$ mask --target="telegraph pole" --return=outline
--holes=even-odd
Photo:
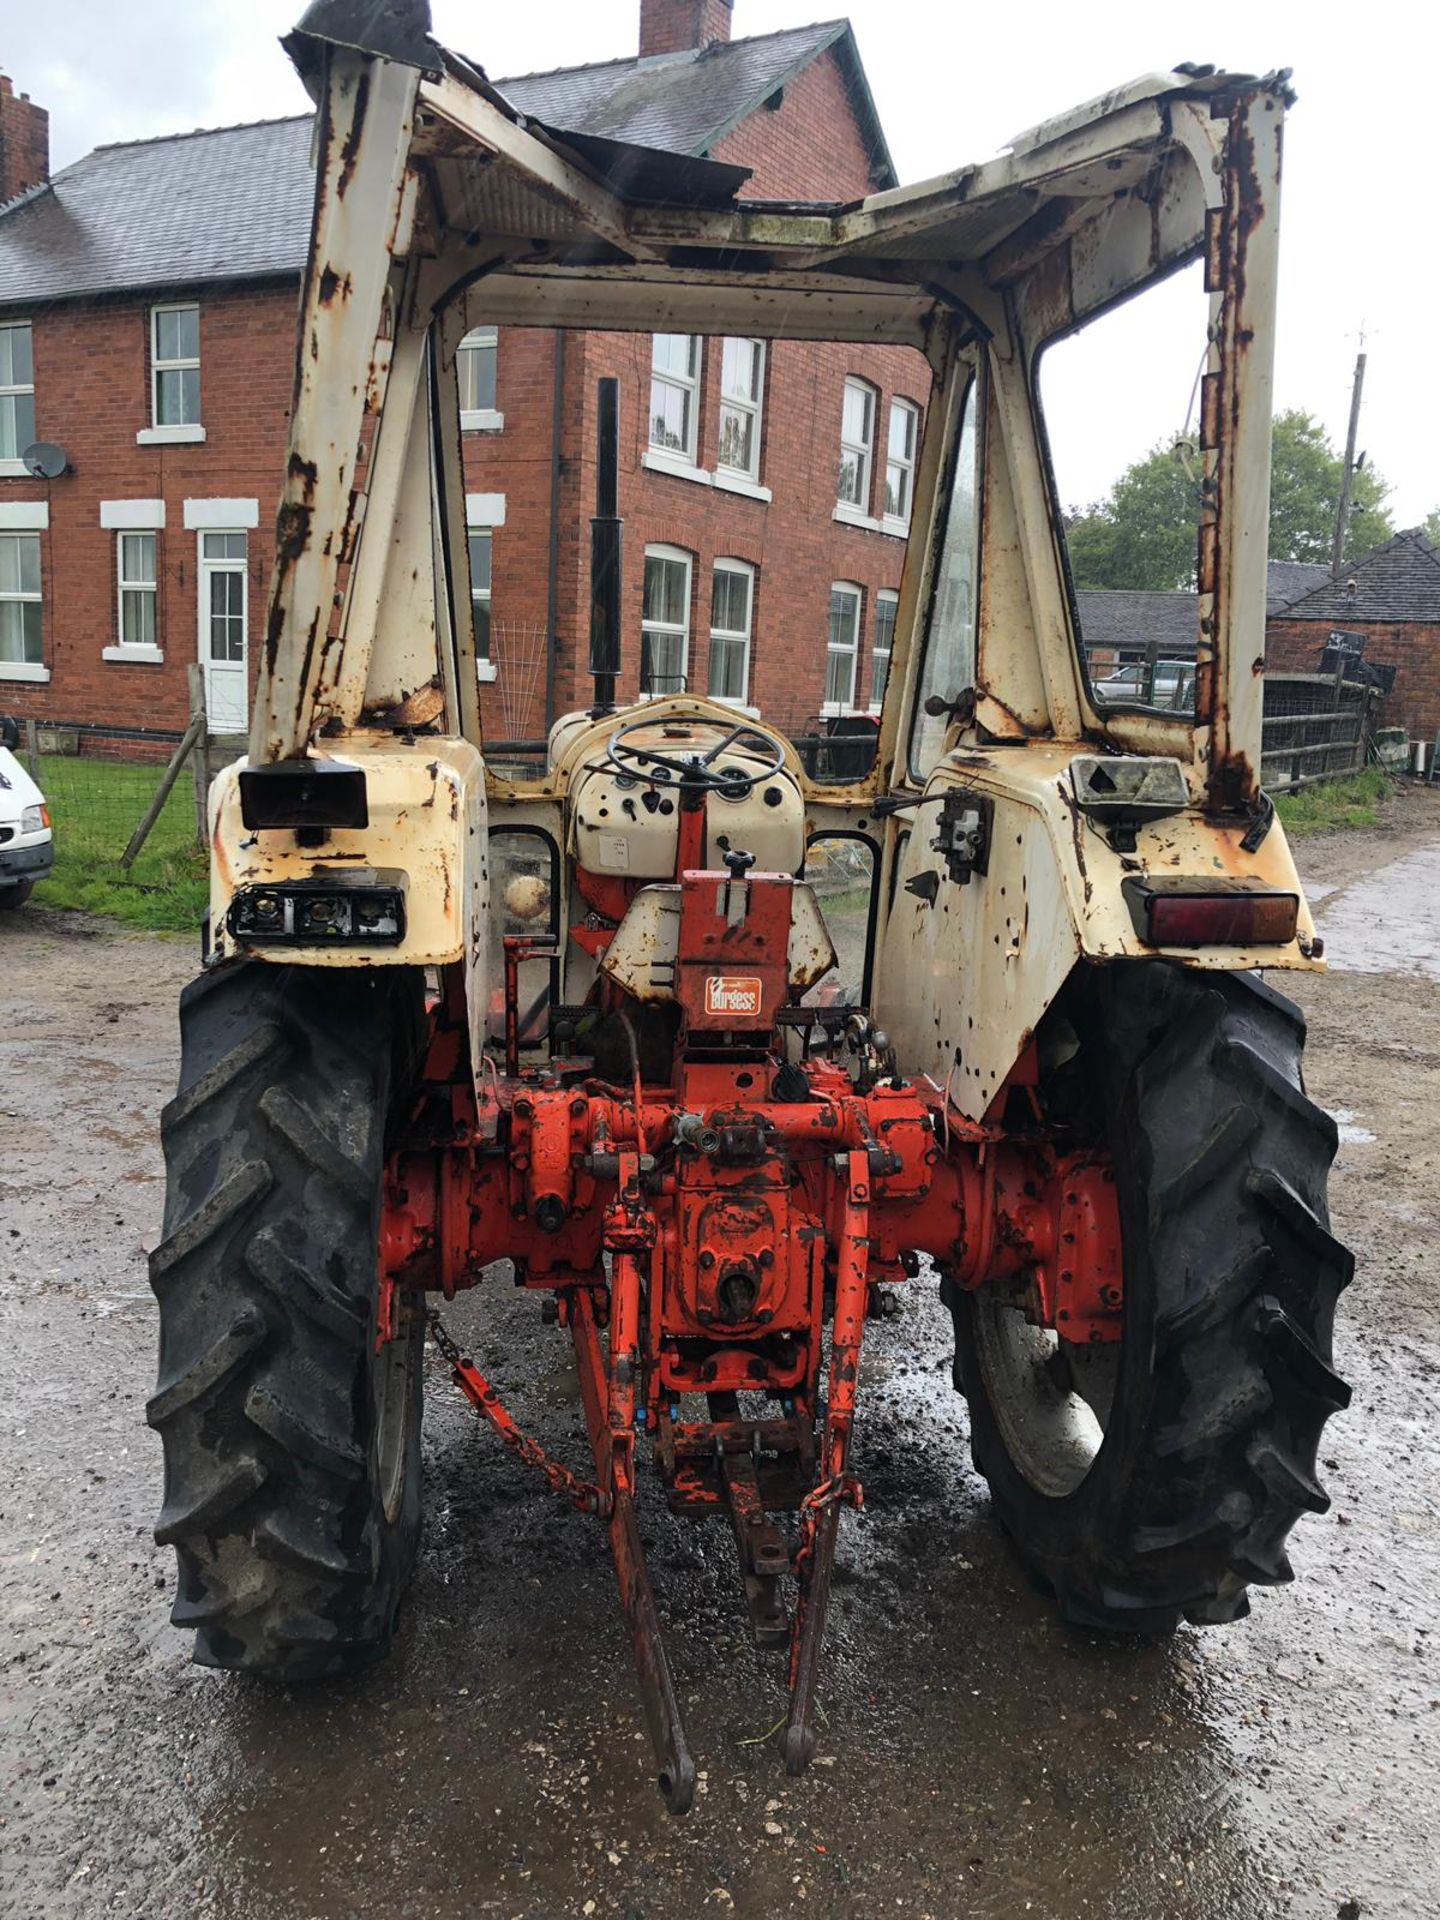
[[[1332,578],[1338,579],[1343,567],[1346,536],[1351,507],[1353,481],[1356,468],[1356,444],[1366,360],[1363,344],[1355,365],[1345,456],[1332,550]]]

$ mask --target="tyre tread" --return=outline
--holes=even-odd
[[[151,1259],[151,1279],[161,1310],[161,1379],[147,1411],[165,1452],[166,1494],[155,1537],[177,1548],[181,1583],[171,1620],[194,1631],[197,1663],[247,1671],[286,1683],[323,1677],[368,1663],[388,1645],[418,1532],[418,1481],[397,1523],[384,1521],[374,1480],[369,1380],[379,1186],[393,1042],[414,979],[355,973],[340,976],[251,962],[205,975],[181,996],[181,1086],[161,1119],[169,1173],[164,1238]]]
[[[1180,1621],[1219,1625],[1245,1617],[1247,1585],[1279,1585],[1294,1577],[1283,1543],[1298,1517],[1330,1506],[1315,1468],[1323,1422],[1348,1403],[1349,1391],[1330,1363],[1335,1298],[1351,1277],[1354,1259],[1329,1230],[1324,1186],[1337,1143],[1336,1124],[1304,1093],[1300,1070],[1305,1019],[1290,1000],[1249,976],[1195,973],[1153,964],[1141,969],[1110,968],[1079,982],[1065,1015],[1110,1064],[1106,1098],[1138,1181],[1135,1215],[1145,1220],[1149,1243],[1144,1264],[1152,1309],[1149,1382],[1120,1453],[1108,1443],[1076,1493],[1048,1502],[1027,1490],[990,1411],[964,1300],[956,1299],[957,1367],[970,1400],[974,1457],[993,1462],[988,1476],[1007,1531],[1034,1572],[1056,1592],[1064,1617],[1092,1629],[1154,1633]]]

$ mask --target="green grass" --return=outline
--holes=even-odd
[[[188,766],[182,771],[139,856],[127,873],[119,867],[120,857],[157,788],[163,768],[158,765],[128,765],[64,756],[42,757],[40,782],[51,812],[55,843],[55,870],[35,891],[36,903],[106,915],[138,928],[195,932],[208,901],[208,861],[197,843],[193,778]]]
[[[1374,766],[1356,774],[1328,782],[1320,782],[1277,797],[1277,811],[1287,833],[1294,838],[1344,828],[1363,828],[1380,824],[1380,805],[1392,790],[1392,780],[1384,770]]]

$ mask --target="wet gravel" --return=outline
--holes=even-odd
[[[789,1781],[767,1736],[783,1710],[783,1665],[747,1646],[729,1539],[647,1508],[646,1535],[702,1780],[693,1816],[674,1824],[658,1808],[602,1538],[481,1432],[434,1365],[427,1419],[427,1524],[419,1575],[394,1657],[356,1682],[292,1695],[190,1667],[186,1638],[167,1626],[172,1557],[152,1545],[160,1449],[143,1422],[156,1334],[144,1263],[161,1211],[156,1116],[174,1081],[176,993],[192,969],[189,946],[29,909],[0,923],[0,1799],[0,1917],[216,1916],[218,1920],[444,1920],[480,1914],[667,1920],[714,1915],[1107,1916],[1107,1920],[1434,1915],[1440,1908],[1440,1438],[1440,1333],[1432,1274],[1440,1195],[1440,981],[1434,977],[1437,896],[1413,883],[1440,850],[1440,796],[1397,801],[1383,830],[1304,843],[1339,967],[1299,987],[1312,1021],[1308,1082],[1348,1129],[1332,1191],[1337,1227],[1360,1253],[1337,1344],[1356,1401],[1326,1432],[1325,1473],[1335,1505],[1294,1535],[1295,1586],[1258,1595],[1249,1621],[1151,1646],[1119,1646],[1064,1630],[1015,1566],[967,1462],[964,1408],[949,1389],[947,1318],[924,1285],[868,1333],[860,1452],[868,1507],[843,1523],[819,1756],[809,1777]],[[556,1452],[580,1462],[575,1387],[563,1339],[499,1274],[452,1315],[523,1417]]]

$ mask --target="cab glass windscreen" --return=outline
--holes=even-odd
[[[1196,588],[1203,464],[1200,442],[1201,383],[1206,364],[1209,303],[1197,262],[1044,349],[1038,362],[1038,388],[1068,559],[1078,643],[1093,699],[1100,709],[1137,708],[1182,716],[1193,715],[1199,618]]]

